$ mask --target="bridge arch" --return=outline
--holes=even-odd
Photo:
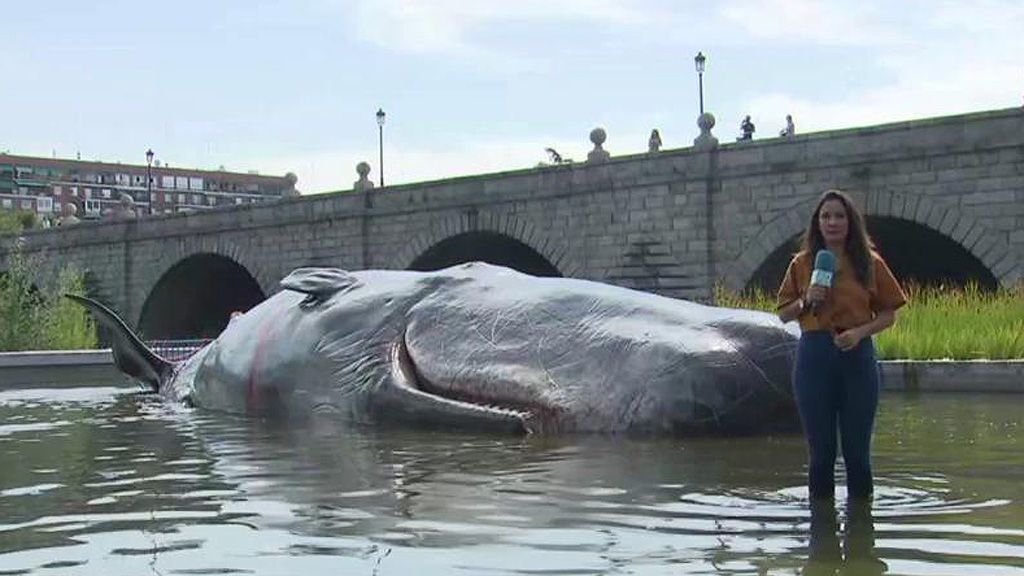
[[[884,191],[873,191],[856,200],[864,212],[869,230],[898,277],[924,283],[934,283],[942,278],[958,285],[973,280],[985,287],[992,288],[1012,281],[1012,255],[1008,246],[970,215],[922,196]],[[747,242],[747,246],[726,272],[724,284],[735,291],[752,287],[776,288],[806,226],[806,220],[818,199],[814,197],[806,200],[764,226]],[[921,254],[938,253],[949,254],[940,260],[920,258]]]
[[[246,311],[266,298],[259,283],[247,269],[231,258],[215,253],[197,253],[180,260],[171,266],[161,275],[145,299],[138,324],[140,333],[147,339],[213,338],[226,326],[232,311]]]
[[[508,267],[534,276],[561,277],[561,273],[554,265],[528,245],[504,235],[489,231],[463,232],[440,241],[415,258],[407,269],[423,271],[435,270],[471,261],[481,261]]]
[[[572,276],[579,272],[579,266],[565,246],[534,226],[527,220],[509,215],[502,216],[472,211],[467,213],[436,220],[427,232],[414,239],[393,261],[390,267],[398,269],[430,270],[475,260],[507,266],[531,274],[545,276]]]

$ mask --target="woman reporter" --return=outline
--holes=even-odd
[[[870,458],[870,445],[879,392],[879,374],[871,336],[893,325],[897,310],[907,302],[907,297],[881,256],[873,250],[863,217],[846,194],[838,190],[827,190],[820,198],[804,235],[801,249],[791,261],[778,292],[778,315],[783,321],[798,320],[802,331],[794,371],[794,392],[809,449],[809,495],[814,500],[833,498],[835,489],[834,466],[836,457],[838,428],[846,471],[848,497],[867,498],[874,492]],[[816,255],[822,250],[832,251],[837,263],[831,288],[810,283]]]

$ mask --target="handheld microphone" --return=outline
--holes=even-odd
[[[836,264],[836,258],[833,252],[823,249],[818,251],[815,258],[814,269],[811,276],[811,284],[817,286],[822,286],[828,288],[832,288]],[[811,312],[816,315],[821,302],[816,302],[811,303]]]

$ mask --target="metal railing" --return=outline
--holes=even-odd
[[[146,341],[146,345],[156,353],[165,359],[171,361],[181,361],[187,359],[212,341],[212,339],[182,339],[180,340],[154,340]]]

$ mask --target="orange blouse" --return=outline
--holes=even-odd
[[[806,309],[798,319],[802,331],[848,329],[870,322],[879,311],[895,310],[907,303],[907,296],[880,255],[872,250],[871,255],[874,267],[874,278],[871,286],[867,289],[857,280],[851,259],[845,255],[839,257],[832,288],[828,290],[828,294],[815,315]],[[792,259],[778,292],[779,309],[804,296],[811,278],[814,258],[807,252],[802,251]]]

